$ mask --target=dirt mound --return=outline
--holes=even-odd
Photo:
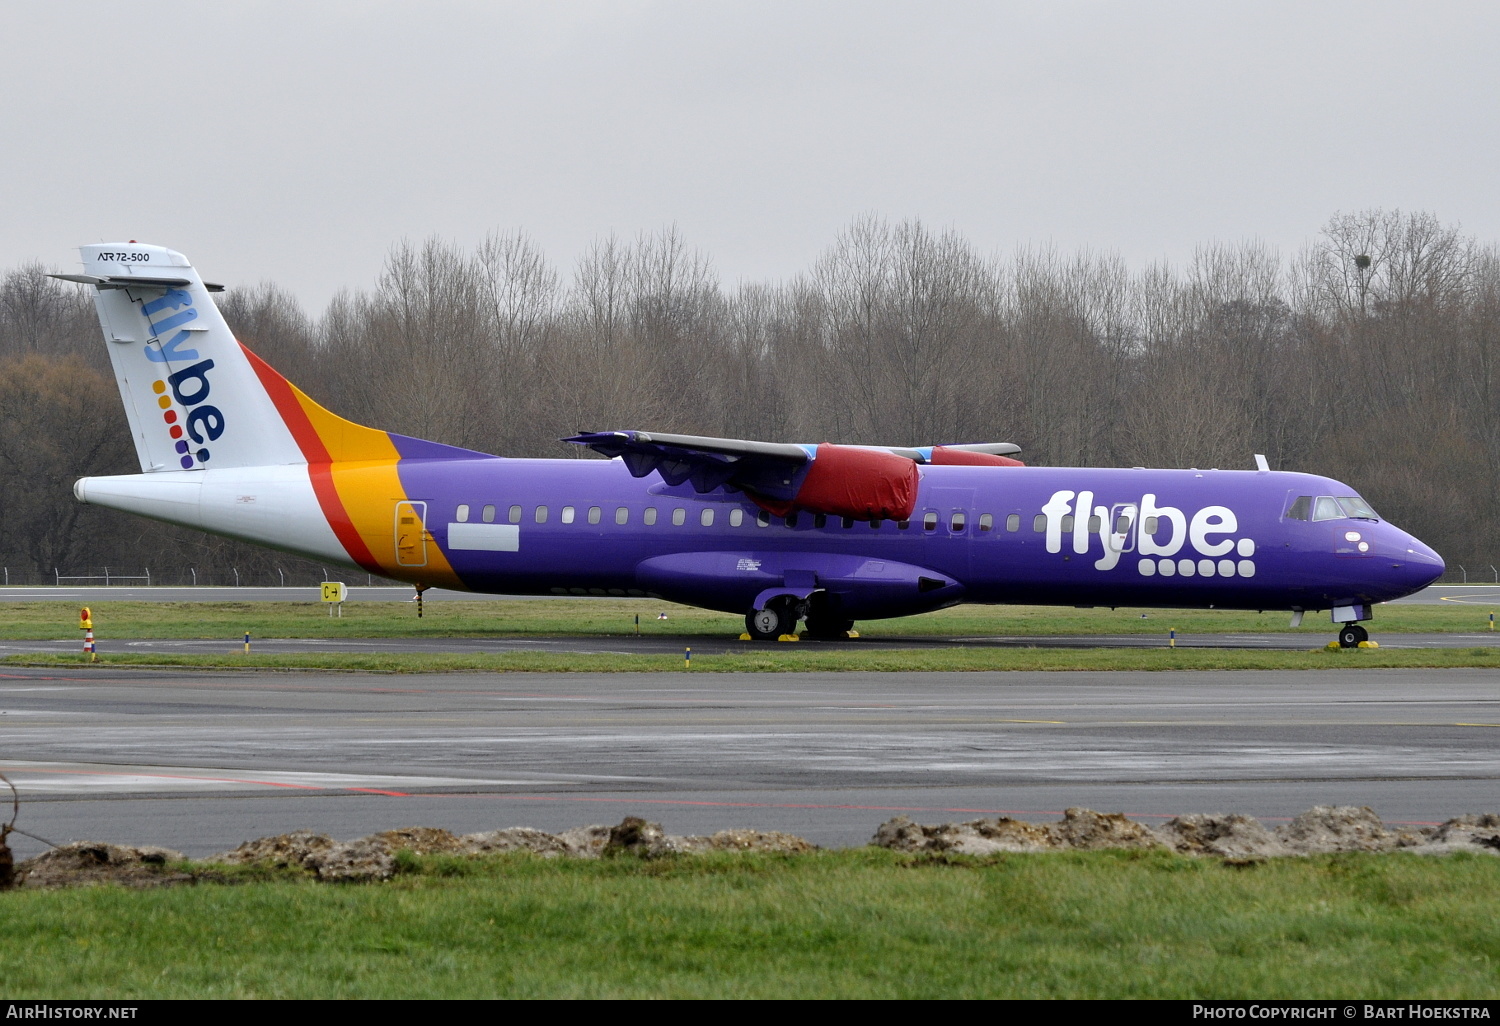
[[[879,826],[871,843],[877,846],[910,852],[929,851],[976,855],[1004,852],[1022,852],[1160,847],[1163,843],[1149,828],[1128,819],[1122,814],[1101,814],[1088,809],[1071,808],[1066,810],[1062,821],[1054,824],[1039,824],[1002,817],[928,826],[915,823],[905,816],[898,816]]]
[[[279,868],[311,868],[309,860],[337,846],[339,842],[326,835],[304,830],[244,842],[233,850],[210,856],[202,861],[213,863],[242,864],[262,864]]]
[[[908,852],[930,851],[977,855],[999,852],[1019,852],[1057,850],[1057,841],[1050,826],[1030,823],[1003,817],[929,826],[914,823],[908,817],[898,816],[879,826],[871,843],[877,846]]]
[[[945,852],[976,855],[1013,852],[1165,847],[1181,854],[1239,859],[1341,852],[1406,850],[1422,854],[1442,854],[1462,850],[1500,854],[1500,813],[1457,817],[1436,828],[1406,827],[1388,830],[1378,816],[1367,807],[1317,806],[1273,832],[1252,817],[1238,814],[1196,814],[1177,817],[1154,829],[1117,814],[1103,814],[1081,808],[1069,808],[1058,823],[1038,824],[1001,817],[930,826],[899,816],[880,825],[870,843],[902,852]]]
[[[561,837],[528,827],[514,827],[505,829],[465,835],[460,838],[465,853],[480,854],[527,850],[544,857],[554,857],[574,854]]]
[[[1428,840],[1428,831],[1412,828],[1394,831],[1386,829],[1379,816],[1368,807],[1338,806],[1317,806],[1297,816],[1288,824],[1276,830],[1277,837],[1295,854],[1311,854],[1350,851],[1388,851],[1400,847],[1416,847]]]
[[[1484,814],[1469,814],[1453,818],[1431,830],[1423,844],[1410,850],[1424,854],[1445,854],[1458,851],[1467,851],[1481,853],[1500,854],[1500,814],[1488,813]]]
[[[565,846],[568,855],[576,857],[599,857],[610,840],[611,828],[607,826],[591,825],[583,827],[571,828],[557,835],[557,840]]]
[[[751,851],[793,853],[803,853],[817,850],[817,846],[798,836],[776,831],[763,831],[744,829],[723,830],[707,837],[684,837],[685,842],[706,842],[707,850],[720,851]]]
[[[1161,847],[1163,843],[1149,827],[1131,820],[1120,813],[1105,814],[1086,809],[1070,808],[1065,811],[1063,820],[1051,828],[1061,847],[1076,850],[1096,850],[1114,848],[1146,848]]]
[[[418,855],[450,853],[454,854],[467,852],[468,848],[463,839],[446,830],[438,828],[414,827],[381,832],[371,835],[367,840],[381,844],[391,851],[409,850]]]
[[[344,842],[306,831],[249,841],[235,849],[203,861],[236,864],[256,864],[305,869],[323,880],[389,879],[395,873],[395,853],[406,849],[417,854],[446,854],[471,855],[526,850],[545,857],[596,858],[627,854],[650,858],[673,854],[719,850],[814,851],[814,846],[794,835],[748,830],[723,831],[708,838],[667,835],[659,824],[628,816],[615,826],[593,825],[571,829],[555,835],[525,826],[458,836],[439,828],[413,827],[387,831]]]
[[[1214,856],[1237,859],[1288,855],[1292,851],[1255,818],[1239,814],[1193,814],[1174,818],[1156,829],[1156,833],[1171,849],[1184,854]]]
[[[182,862],[186,858],[178,851],[154,846],[135,847],[80,840],[23,861],[15,867],[18,886],[29,888],[44,888],[109,883],[135,887],[152,887],[190,881],[191,875],[167,869],[169,864]]]

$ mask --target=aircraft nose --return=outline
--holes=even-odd
[[[1413,536],[1402,533],[1399,538],[1395,562],[1400,563],[1399,572],[1404,585],[1414,592],[1426,587],[1439,578],[1446,569],[1445,562],[1437,552]]]

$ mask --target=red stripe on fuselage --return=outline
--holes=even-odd
[[[289,382],[269,365],[241,343],[243,351],[308,462],[309,477],[316,496],[327,521],[348,554],[358,565],[370,572],[380,572],[381,568],[354,526],[333,482],[331,470],[331,455],[315,430]]]

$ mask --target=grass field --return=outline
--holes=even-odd
[[[903,671],[1311,670],[1338,669],[1500,667],[1500,648],[1265,651],[1238,649],[1105,649],[969,648],[864,650],[829,650],[806,646],[744,643],[744,650],[725,655],[694,652],[690,671],[681,655],[512,652],[489,654],[368,653],[243,654],[227,651],[223,655],[106,653],[93,665],[81,654],[19,655],[6,657],[0,665],[71,667],[87,673],[91,666],[135,665],[235,669],[306,669],[373,672],[667,672],[685,675],[728,672]]]
[[[732,640],[742,628],[737,617],[658,601],[561,599],[430,603],[420,620],[409,603],[347,603],[344,618],[330,618],[320,603],[96,603],[91,609],[104,664],[403,672],[478,671],[683,671],[680,654],[628,654],[638,615],[642,636],[674,639],[686,647],[704,639]],[[728,655],[694,654],[692,672],[780,672],[792,670],[1017,670],[1324,669],[1335,667],[1500,667],[1500,633],[1485,632],[1487,610],[1467,605],[1394,605],[1378,607],[1375,633],[1483,633],[1485,643],[1461,649],[1325,651],[1332,625],[1310,623],[1294,633],[1286,615],[1207,610],[1121,610],[1018,606],[965,606],[926,615],[859,624],[862,637],[873,639],[913,638],[914,648],[897,650],[828,650],[809,645],[750,644]],[[246,630],[254,638],[506,638],[561,635],[619,638],[623,655],[520,652],[485,654],[378,653],[241,654],[238,643]],[[1058,649],[920,646],[920,639],[1008,636],[1037,637],[1092,634],[1156,635],[1160,649]],[[9,639],[79,639],[75,609],[55,602],[8,604],[0,636]],[[1197,633],[1292,633],[1307,640],[1306,651],[1167,649],[1167,633],[1174,628],[1182,638]],[[224,639],[224,654],[133,654],[111,651],[111,642],[138,638]],[[71,654],[7,656],[9,664],[77,665],[83,657]]]
[[[449,601],[427,603],[424,618],[417,619],[414,603],[346,602],[343,618],[329,618],[326,607],[316,602],[173,603],[101,602],[91,605],[96,632],[102,638],[236,638],[248,631],[261,638],[510,637],[557,635],[633,635],[638,614],[643,635],[735,637],[745,628],[740,617],[653,600],[609,599],[551,599],[541,600]],[[1289,614],[1211,610],[1077,609],[1069,607],[969,605],[911,617],[860,622],[860,634],[873,638],[912,636],[1032,636],[1106,634],[1166,635],[1171,628],[1183,633],[1290,633]],[[1476,605],[1378,605],[1371,633],[1485,631],[1490,608]],[[76,607],[56,602],[5,602],[0,639],[79,638]],[[1313,647],[1333,639],[1334,627],[1325,614],[1308,614],[1304,626],[1295,630]]]
[[[1156,853],[1108,852],[1004,856],[978,859],[901,856],[875,848],[797,856],[734,854],[664,859],[544,860],[525,854],[481,860],[402,856],[403,873],[389,883],[333,885],[287,880],[132,891],[110,887],[1,894],[0,979],[8,998],[351,997],[793,997],[1494,998],[1500,995],[1500,859],[1484,856],[1345,855],[1273,860],[1245,867]]]

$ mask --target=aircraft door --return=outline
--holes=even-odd
[[[425,527],[426,501],[404,501],[396,503],[394,527],[397,566],[421,567],[427,565],[427,533]]]
[[[1134,550],[1137,530],[1138,506],[1132,503],[1114,504],[1111,509],[1110,518],[1111,531],[1109,541],[1110,550],[1116,552],[1129,552]]]

